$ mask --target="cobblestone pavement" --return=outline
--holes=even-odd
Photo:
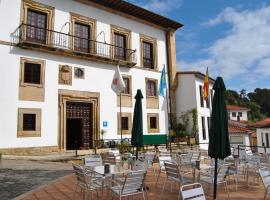
[[[0,199],[5,200],[12,199],[22,194],[32,190],[38,187],[56,179],[67,175],[72,173],[71,169],[71,165],[68,163],[52,162],[38,161],[16,160],[8,160],[2,159],[0,162]]]

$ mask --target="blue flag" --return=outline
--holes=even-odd
[[[159,91],[159,95],[164,97],[165,96],[164,91],[165,88],[166,90],[166,78],[165,69],[165,65],[162,70],[161,79],[160,77]]]

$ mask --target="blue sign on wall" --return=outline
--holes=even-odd
[[[103,121],[103,127],[108,127],[108,122],[107,121]]]

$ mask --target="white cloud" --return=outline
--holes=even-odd
[[[130,0],[130,2],[134,3],[141,6],[146,9],[150,10],[157,13],[164,14],[169,12],[180,7],[182,3],[182,0]]]
[[[193,69],[197,69],[202,64],[206,63],[215,75],[221,75],[228,79],[235,78],[245,78],[250,73],[257,77],[264,76],[270,76],[270,7],[265,7],[255,10],[238,11],[233,8],[227,8],[223,11],[215,18],[203,24],[207,27],[215,26],[220,24],[227,23],[231,25],[229,32],[227,32],[226,36],[215,41],[206,51],[207,55],[208,55],[206,59],[198,60],[191,63],[187,63],[179,62],[179,66],[182,71],[183,68],[188,70]]]

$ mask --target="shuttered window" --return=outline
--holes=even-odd
[[[149,68],[153,69],[154,68],[153,63],[153,44],[147,42],[143,42],[143,65],[145,68]]]
[[[151,80],[148,80],[147,83],[147,96],[157,96],[157,90],[156,92],[157,89],[156,82]]]
[[[41,83],[41,65],[39,64],[34,63],[30,63],[26,62],[24,65],[24,83],[39,84]]]

